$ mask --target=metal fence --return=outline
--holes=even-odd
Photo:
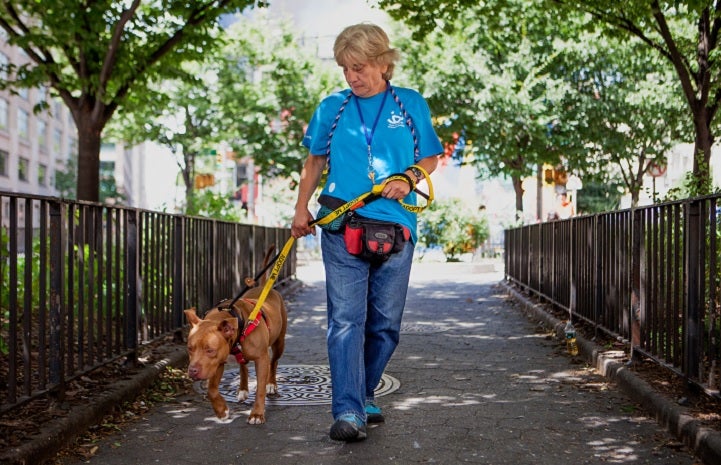
[[[721,222],[718,195],[520,227],[505,231],[505,278],[589,324],[595,328],[629,343],[634,351],[652,359],[708,390],[718,394],[721,350],[721,279],[719,253]]]
[[[290,236],[289,229],[264,227],[125,208],[0,192],[0,405],[0,412],[6,412],[35,397],[46,394],[62,396],[69,381],[102,365],[121,359],[135,361],[140,345],[178,331],[184,324],[183,310],[192,306],[204,311],[225,298],[232,298],[244,287],[244,278],[255,276],[260,269],[267,248],[273,244],[279,252]],[[279,272],[279,283],[295,273],[296,257],[294,249]]]

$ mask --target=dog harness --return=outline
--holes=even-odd
[[[257,328],[260,323],[261,317],[265,322],[270,332],[270,326],[265,315],[262,311],[256,312],[255,318],[246,325],[241,315],[236,311],[234,306],[227,308],[228,312],[238,320],[239,328],[244,328],[239,333],[235,341],[231,346],[230,353],[235,356],[237,363],[241,365],[247,364],[248,361],[244,358],[241,345],[244,340],[253,330]],[[252,306],[257,304],[257,301],[249,299],[241,299]]]

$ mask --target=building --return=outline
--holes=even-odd
[[[55,186],[56,173],[65,169],[68,159],[77,155],[77,130],[69,110],[60,100],[50,96],[46,87],[14,91],[0,91],[0,190],[18,193],[54,196],[59,194]],[[21,49],[8,45],[4,30],[0,30],[0,80],[8,80],[7,65],[11,63],[26,63],[30,60]]]

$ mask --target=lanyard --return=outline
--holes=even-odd
[[[389,92],[388,89],[389,84],[387,84],[386,90],[384,93],[383,99],[379,108],[371,129],[369,130],[365,123],[359,103],[359,100],[356,96],[355,103],[361,122],[364,135],[367,143],[368,155],[368,176],[372,183],[375,184],[375,175],[373,167],[373,158],[371,148],[372,140],[376,129]]]

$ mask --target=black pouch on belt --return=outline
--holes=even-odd
[[[406,243],[410,238],[410,231],[402,225],[395,223],[364,218],[356,214],[351,216],[345,228],[344,237],[346,248],[348,252],[372,263],[379,264],[387,260],[392,254],[402,251]]]

